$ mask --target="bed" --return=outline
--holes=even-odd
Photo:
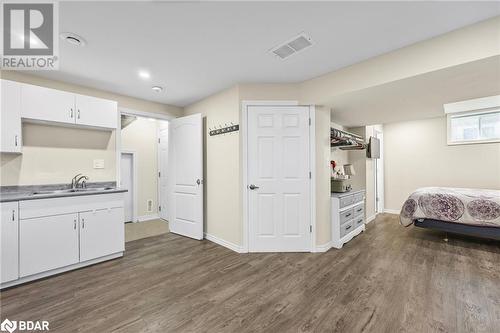
[[[495,190],[475,189],[436,187],[425,187],[417,190],[410,195],[403,205],[400,214],[400,223],[404,226],[409,226],[413,224],[418,227],[429,228],[447,232],[463,234],[480,237],[500,240],[500,190]]]

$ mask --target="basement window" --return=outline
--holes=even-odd
[[[468,112],[457,114],[447,114],[448,130],[448,145],[459,144],[488,143],[495,142],[500,142],[500,109],[484,112]]]

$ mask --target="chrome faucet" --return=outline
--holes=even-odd
[[[71,189],[76,189],[80,187],[81,188],[86,188],[86,182],[90,178],[80,173],[73,177],[71,184]],[[81,180],[81,184],[80,182]]]

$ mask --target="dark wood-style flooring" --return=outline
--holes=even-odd
[[[238,254],[208,241],[195,241],[172,234],[157,236],[127,243],[125,257],[6,290],[1,293],[1,319],[22,320],[49,320],[50,332],[344,332],[500,332],[500,242],[453,236],[445,243],[441,232],[399,226],[396,215],[382,215],[368,225],[367,231],[339,250],[332,249],[326,253],[268,254]]]

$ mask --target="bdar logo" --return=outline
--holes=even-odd
[[[14,332],[16,330],[17,326],[17,322],[15,321],[10,321],[9,319],[5,319],[0,325],[0,330],[3,331],[7,331],[10,333]]]

